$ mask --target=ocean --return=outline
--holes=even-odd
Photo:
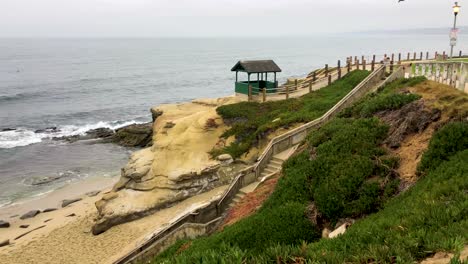
[[[95,144],[88,142],[67,143],[50,139],[54,137],[81,134],[92,128],[106,127],[114,129],[128,124],[148,122],[152,119],[148,109],[159,104],[186,102],[196,98],[219,97],[233,94],[235,75],[230,70],[239,59],[273,59],[284,71],[278,75],[280,83],[290,77],[303,76],[327,63],[334,67],[339,59],[344,63],[347,56],[358,56],[365,55],[368,61],[374,53],[380,59],[386,54],[402,52],[405,59],[407,52],[424,52],[447,51],[449,43],[448,35],[434,34],[370,34],[341,34],[310,37],[268,38],[142,39],[0,39],[0,207],[43,195],[72,183],[100,177],[116,178],[133,150],[109,144]],[[36,180],[50,177],[56,180],[45,184],[35,185]],[[461,34],[456,52],[467,48]],[[36,132],[50,127],[56,127],[58,132]]]

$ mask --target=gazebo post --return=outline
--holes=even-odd
[[[250,73],[248,73],[248,86],[250,86]]]
[[[238,81],[238,71],[236,71],[236,84]]]
[[[275,88],[277,88],[276,85],[277,87],[276,83],[277,79],[276,81],[277,76],[276,78],[276,72],[274,72],[274,78]]]

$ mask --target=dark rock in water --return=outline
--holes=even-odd
[[[98,195],[101,191],[92,191],[85,194],[89,197],[94,197]]]
[[[12,128],[5,128],[1,130],[1,132],[16,131],[16,129]]]
[[[6,246],[10,244],[9,240],[3,240],[5,241],[0,241],[0,247],[2,247]]]
[[[48,127],[44,129],[39,129],[34,132],[36,133],[53,133],[60,132],[60,130],[56,127]]]
[[[111,142],[127,147],[146,147],[152,143],[152,138],[153,134],[152,123],[147,123],[143,124],[135,124],[124,127],[117,129],[115,134],[110,138],[110,142]]]
[[[10,223],[2,220],[0,220],[0,228],[6,228],[10,227]]]
[[[82,198],[77,198],[75,199],[71,199],[63,200],[62,203],[62,208],[67,206],[71,204],[82,200]]]
[[[44,210],[43,209],[43,213],[47,213],[50,212],[55,211],[58,209],[54,208],[48,208]]]
[[[73,143],[77,141],[84,140],[99,139],[103,139],[108,138],[114,135],[114,131],[108,128],[96,128],[98,129],[93,129],[88,131],[83,135],[76,135],[70,136],[56,137],[52,139],[57,140],[64,140]]]
[[[49,176],[37,178],[33,178],[31,182],[31,185],[41,185],[49,183],[61,178],[62,177],[65,175],[56,175],[54,176]]]
[[[90,130],[86,132],[86,135],[90,135],[93,138],[106,138],[111,136],[114,135],[114,131],[108,128],[98,128],[96,129]]]
[[[39,214],[42,211],[38,210],[33,210],[31,211],[30,211],[27,213],[21,216],[20,219],[23,219],[21,220],[32,218]]]
[[[19,227],[24,229],[29,227],[30,226],[26,224],[24,225],[20,225]]]

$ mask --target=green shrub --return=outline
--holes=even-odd
[[[440,163],[447,160],[454,154],[461,150],[468,149],[468,122],[453,122],[455,123],[450,123],[438,131],[431,140],[428,150],[424,155],[418,167],[418,172],[422,173],[428,170],[438,167]]]
[[[380,123],[378,119],[335,119],[310,135],[309,140],[310,147],[315,149],[317,155],[316,159],[311,161],[307,168],[310,178],[311,194],[320,212],[327,218],[332,221],[345,217],[356,217],[373,212],[379,209],[382,203],[391,195],[391,191],[397,191],[393,188],[387,188],[383,178],[391,175],[388,170],[395,167],[399,164],[393,159],[385,156],[385,151],[379,146],[386,136],[388,127]],[[368,182],[371,178],[375,178],[375,182]],[[380,155],[387,163],[381,161]],[[385,190],[388,191],[384,197]]]
[[[375,93],[371,93],[360,100],[353,106],[344,110],[340,115],[342,117],[370,117],[377,112],[385,110],[396,110],[413,101],[420,99],[420,96],[415,94],[406,94],[396,93],[400,88],[414,86],[426,80],[426,77],[414,77],[416,78],[404,79],[399,79],[388,84]]]
[[[268,133],[282,127],[287,127],[296,123],[300,123],[309,122],[321,116],[370,74],[368,71],[354,71],[341,79],[324,88],[301,97],[287,100],[275,101],[263,103],[251,102],[244,102],[218,107],[217,112],[231,128],[225,132],[222,136],[226,138],[231,136],[235,136],[236,141],[230,145],[221,150],[213,151],[212,154],[229,153],[234,157],[238,157],[245,153]]]

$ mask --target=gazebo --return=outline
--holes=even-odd
[[[282,71],[278,66],[273,60],[253,60],[251,61],[240,61],[230,70],[236,73],[235,92],[248,95],[249,93],[249,86],[252,86],[252,94],[258,94],[265,87],[267,93],[275,93],[278,86],[276,78],[276,73]],[[248,75],[248,80],[240,82],[238,79],[238,72],[246,72]],[[274,73],[273,81],[268,81],[268,73]],[[256,80],[252,80],[251,77],[252,73],[255,76],[256,73]]]

